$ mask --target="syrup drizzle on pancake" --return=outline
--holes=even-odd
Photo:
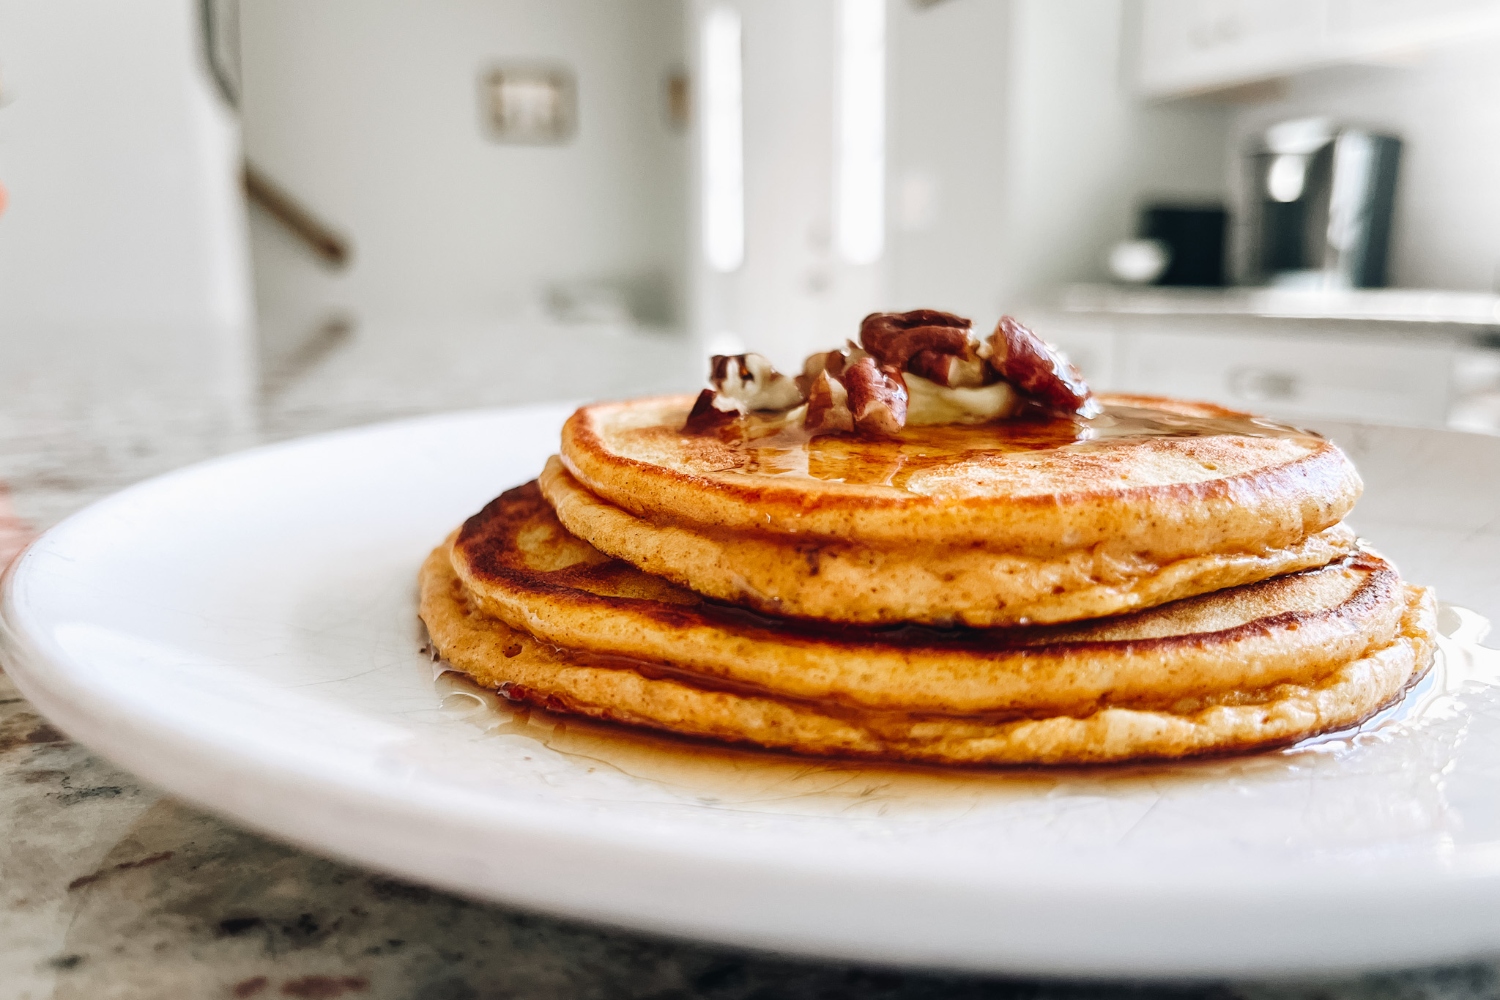
[[[896,438],[872,438],[846,434],[811,436],[798,424],[778,417],[751,415],[726,428],[722,439],[733,448],[737,463],[721,471],[746,475],[796,478],[902,488],[911,477],[923,470],[982,460],[987,455],[1067,449],[1089,451],[1155,438],[1188,438],[1222,436],[1319,440],[1314,433],[1265,418],[1239,415],[1207,416],[1175,413],[1160,409],[1114,403],[1094,418],[1037,414],[984,424],[905,427]]]
[[[1039,794],[1122,796],[1145,790],[1156,794],[1176,782],[1194,785],[1231,781],[1245,786],[1304,778],[1310,769],[1355,755],[1390,755],[1392,768],[1432,770],[1432,788],[1441,787],[1441,769],[1451,765],[1451,754],[1436,752],[1431,742],[1461,741],[1468,727],[1442,726],[1473,711],[1475,703],[1500,698],[1500,651],[1478,645],[1490,626],[1478,613],[1444,603],[1439,617],[1438,651],[1432,669],[1398,701],[1353,729],[1313,736],[1289,747],[1254,754],[1163,762],[1060,766],[961,767],[804,757],[777,751],[723,744],[563,715],[511,702],[443,663],[433,671],[435,688],[447,711],[491,736],[521,740],[537,754],[554,754],[583,768],[603,767],[632,779],[678,793],[699,805],[740,810],[817,813],[846,818],[867,814],[910,815],[926,820],[967,815],[980,805],[995,805]],[[1423,741],[1412,738],[1425,730],[1436,730]]]

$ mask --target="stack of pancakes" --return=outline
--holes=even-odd
[[[1101,396],[1098,416],[1037,415],[985,424],[908,427],[895,436],[800,436],[750,415],[717,435],[684,432],[692,396],[584,406],[564,426],[561,449],[536,480],[500,495],[435,550],[422,569],[421,613],[437,650],[453,667],[520,703],[692,736],[814,754],[957,763],[1085,763],[1212,754],[1276,746],[1354,726],[1402,696],[1432,662],[1435,608],[1430,592],[1408,585],[1342,523],[1362,486],[1340,449],[1320,437],[1216,407],[1147,397]]]

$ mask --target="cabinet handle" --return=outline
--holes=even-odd
[[[1255,368],[1236,368],[1228,374],[1228,388],[1237,397],[1254,402],[1288,401],[1300,396],[1300,383],[1296,376],[1286,372]]]

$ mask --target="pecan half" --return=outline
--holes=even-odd
[[[891,366],[877,366],[873,358],[863,358],[845,368],[842,380],[848,393],[848,403],[856,427],[861,431],[893,435],[904,427],[908,403],[908,393],[899,371]]]
[[[804,418],[804,427],[811,434],[851,431],[855,424],[848,403],[848,393],[843,384],[825,369],[814,377],[809,386],[807,407]]]
[[[742,406],[735,401],[726,399],[712,389],[704,389],[698,395],[681,431],[690,434],[707,434],[716,433],[719,429],[734,423],[744,412]],[[726,403],[730,406],[727,410],[719,407]]]
[[[966,329],[972,327],[972,321],[960,316],[942,311],[929,309],[919,309],[901,313],[876,313],[866,317],[862,324],[875,320],[903,329],[925,326],[956,327]]]
[[[753,353],[734,356],[715,355],[711,361],[710,382],[719,393],[742,404],[750,410],[787,410],[803,402],[803,395],[794,380],[778,372],[764,356]]]
[[[1080,372],[1058,351],[1012,317],[1003,316],[989,339],[990,354],[988,362],[998,375],[1024,394],[1053,409],[1088,416],[1096,415],[1100,410]]]
[[[934,310],[916,310],[902,314],[884,313],[869,314],[861,323],[860,344],[883,365],[903,369],[914,355],[923,351],[935,351],[942,354],[963,354],[969,347],[970,320]]]

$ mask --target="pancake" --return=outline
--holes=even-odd
[[[566,528],[611,555],[705,595],[777,615],[864,624],[911,622],[987,626],[1068,622],[1122,613],[1327,564],[1356,550],[1355,532],[1340,522],[1286,547],[1187,555],[1162,562],[1099,545],[1047,556],[1011,553],[973,544],[886,547],[756,532],[707,531],[644,519],[602,500],[581,486],[556,457],[550,459],[538,482]]]
[[[894,437],[831,435],[808,438],[776,420],[749,417],[714,435],[681,432],[691,398],[673,397],[583,407],[564,426],[560,467],[548,467],[541,484],[569,530],[601,550],[698,592],[779,615],[854,623],[916,622],[986,626],[1070,621],[1126,612],[1325,564],[1354,550],[1354,535],[1339,525],[1363,487],[1340,449],[1314,434],[1211,405],[1132,396],[1102,396],[1103,415],[907,428]]]
[[[450,664],[511,698],[558,710],[697,736],[809,753],[955,763],[1072,763],[1177,757],[1275,746],[1355,724],[1399,696],[1431,663],[1434,608],[1428,592],[1405,586],[1386,561],[1365,551],[1325,567],[1136,614],[1082,625],[994,630],[841,627],[779,621],[716,603],[608,556],[565,531],[532,483],[500,496],[432,554],[422,572],[421,615],[438,650]]]

